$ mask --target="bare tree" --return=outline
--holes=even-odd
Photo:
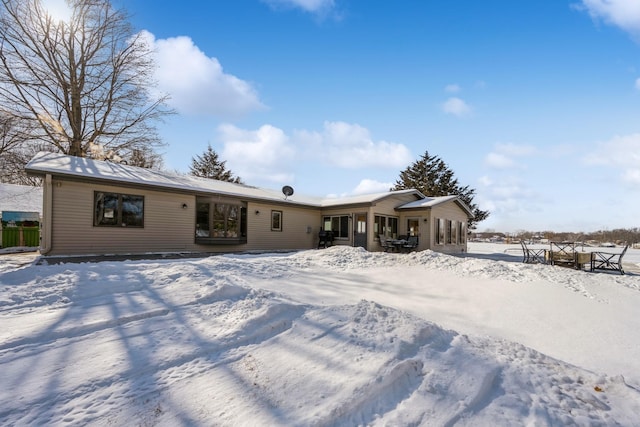
[[[5,152],[0,155],[0,182],[23,185],[37,186],[41,185],[41,179],[37,177],[26,175],[25,166],[34,155],[41,151],[51,151],[53,146],[34,143],[23,144]]]
[[[114,10],[108,0],[67,0],[71,14],[69,20],[56,20],[43,6],[40,0],[0,0],[2,8],[0,12],[0,110],[7,112],[11,120],[30,131],[25,141],[49,144],[52,150],[83,157],[95,157],[92,153],[115,153],[126,160],[137,150],[148,152],[161,145],[154,123],[172,111],[165,106],[166,96],[155,95],[152,76],[154,64],[150,47],[141,33],[134,34],[124,11]]]
[[[12,115],[0,110],[0,156],[1,156],[20,144],[23,140],[21,133],[18,129],[17,125],[17,121]]]

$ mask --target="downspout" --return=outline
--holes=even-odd
[[[40,253],[43,255],[47,254],[51,249],[52,221],[52,194],[53,190],[52,185],[52,174],[46,174],[43,185],[43,216],[42,239],[40,247]]]

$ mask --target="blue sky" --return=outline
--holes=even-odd
[[[156,48],[159,88],[172,96],[171,105],[179,112],[159,128],[167,145],[164,158],[166,168],[187,173],[192,157],[202,153],[209,143],[232,171],[248,184],[270,188],[292,185],[297,192],[312,195],[346,195],[387,190],[397,180],[399,173],[427,151],[445,160],[462,184],[477,189],[476,202],[492,214],[477,230],[586,231],[640,226],[640,2],[636,0],[404,0],[400,1],[348,0],[234,0],[202,1],[114,0],[131,14],[133,26],[147,35]]]

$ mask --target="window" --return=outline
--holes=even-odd
[[[278,211],[274,210],[272,211],[271,212],[271,230],[274,231],[282,231],[282,215],[283,215],[282,211]]]
[[[458,235],[458,243],[463,245],[466,241],[466,224],[463,222],[459,222],[458,225],[459,230]]]
[[[444,244],[445,240],[445,220],[441,218],[437,218],[434,222],[435,226],[435,243],[439,245],[440,245]]]
[[[420,233],[419,228],[419,219],[413,218],[407,220],[407,227],[408,235],[411,236],[419,236]]]
[[[450,231],[451,235],[450,239],[452,244],[458,244],[460,243],[458,237],[458,222],[452,219],[451,224],[451,229]]]
[[[210,209],[209,211],[210,203],[196,203],[196,237],[210,237],[210,228],[209,221]]]
[[[349,238],[349,215],[344,215],[342,216],[325,216],[323,220],[323,231],[332,231],[335,238]]]
[[[376,236],[381,234],[389,238],[398,238],[398,217],[389,217],[376,215],[374,218],[374,232]]]
[[[130,195],[115,193],[102,192],[96,191],[94,194],[94,226],[113,226],[144,227],[144,196]]]
[[[235,239],[246,240],[246,208],[244,204],[231,202],[213,202],[204,198],[198,198],[196,205],[196,227],[195,231],[196,239],[200,238],[197,243],[218,243],[228,240],[231,242]]]
[[[235,238],[239,236],[239,228],[240,206],[236,205],[221,203],[212,204],[213,208],[212,221],[212,237]]]

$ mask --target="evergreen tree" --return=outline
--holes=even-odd
[[[197,155],[192,160],[190,168],[190,173],[195,176],[212,179],[236,183],[243,183],[239,177],[234,177],[231,171],[227,170],[225,166],[226,161],[220,161],[217,154],[210,145],[201,157]]]
[[[456,195],[470,208],[474,215],[468,224],[468,229],[471,230],[475,229],[476,224],[484,220],[489,216],[489,212],[480,210],[473,201],[476,191],[468,186],[462,186],[455,177],[453,172],[442,159],[437,156],[430,156],[427,150],[424,155],[410,166],[400,173],[400,177],[396,182],[392,190],[413,189],[417,189],[427,196],[435,197],[439,196]]]

